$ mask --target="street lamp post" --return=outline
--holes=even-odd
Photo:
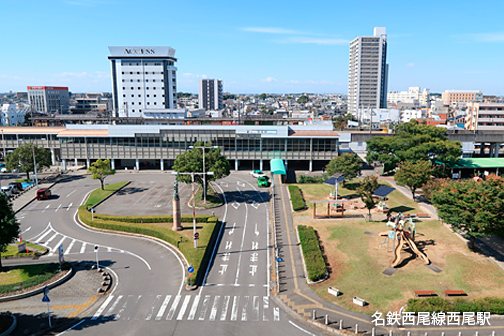
[[[194,248],[197,249],[197,242],[198,238],[196,236],[196,219],[195,208],[196,210],[195,203],[195,190],[194,186],[195,176],[197,174],[201,175],[202,174],[207,175],[205,174],[212,175],[214,174],[214,172],[210,172],[202,173],[196,172],[186,173],[172,172],[172,175],[191,175],[192,188],[193,208],[193,232]]]
[[[218,146],[189,146],[189,148],[198,148],[202,149],[203,155],[203,188],[204,204],[206,204],[206,177],[205,168],[206,170],[205,161],[205,149],[208,148],[212,149],[219,148]]]

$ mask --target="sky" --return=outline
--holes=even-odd
[[[197,93],[199,78],[217,78],[223,80],[224,90],[233,93],[347,93],[349,42],[357,36],[371,36],[376,25],[386,27],[388,37],[389,91],[407,91],[409,86],[419,86],[438,93],[447,89],[480,90],[485,94],[504,95],[504,27],[502,23],[504,0],[485,0],[478,2],[464,0],[426,1],[376,0],[343,1],[337,0],[316,1],[282,0],[257,1],[149,0],[140,1],[122,0],[1,0],[0,92],[25,90],[28,85],[68,86],[71,92],[111,91],[110,67],[108,46],[170,46],[176,50],[178,91]]]

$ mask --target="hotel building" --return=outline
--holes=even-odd
[[[69,98],[69,94],[68,87],[35,86],[27,86],[29,103],[33,108],[36,112],[43,113],[58,113],[62,114],[68,112],[70,99]]]

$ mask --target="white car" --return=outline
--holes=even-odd
[[[2,167],[1,169],[0,167],[0,172],[2,173],[6,173],[7,172],[7,168],[6,167]]]
[[[261,176],[267,176],[260,170],[255,170],[250,173],[253,176],[251,177],[257,178]]]
[[[1,192],[5,194],[10,197],[11,195],[12,197],[13,191],[13,187],[10,185],[6,186],[2,186],[1,188]]]

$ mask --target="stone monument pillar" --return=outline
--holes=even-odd
[[[180,200],[178,192],[178,180],[176,179],[174,183],[173,205],[173,225],[172,229],[173,231],[177,231],[182,230],[181,221]]]

